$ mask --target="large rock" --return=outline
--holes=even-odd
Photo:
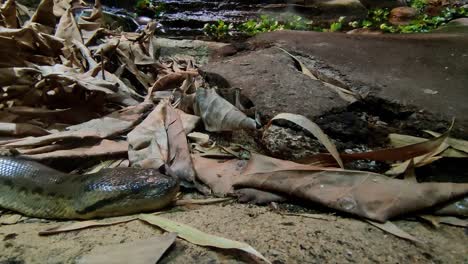
[[[449,33],[464,34],[468,34],[468,18],[459,18],[454,20],[453,20],[448,23],[445,25],[440,27],[433,32],[435,33]]]
[[[452,118],[456,118],[454,135],[468,139],[468,106],[466,102],[468,95],[467,85],[468,81],[468,35],[444,34],[394,35],[351,35],[335,33],[300,32],[282,31],[260,35],[251,41],[252,46],[257,47],[256,51],[248,52],[208,65],[203,69],[207,75],[222,77],[224,85],[242,88],[245,94],[250,97],[261,113],[269,117],[279,112],[290,112],[304,115],[335,131],[338,123],[342,125],[341,133],[350,139],[369,136],[377,125],[389,126],[395,129],[404,129],[415,131],[426,129],[442,130],[446,128]],[[320,83],[301,74],[296,68],[292,59],[282,51],[276,48],[263,49],[259,47],[277,45],[295,54],[313,71],[327,81],[347,88],[363,97],[360,102],[350,105]],[[363,122],[370,131],[363,131],[352,125]]]

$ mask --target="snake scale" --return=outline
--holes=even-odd
[[[176,179],[163,175],[156,169],[121,168],[105,169],[96,173],[84,175],[68,174],[58,171],[33,161],[9,157],[0,157],[0,207],[21,213],[28,216],[52,219],[85,219],[125,215],[148,211],[158,210],[170,204],[174,199],[179,189],[179,185]]]

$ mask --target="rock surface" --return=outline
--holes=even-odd
[[[267,119],[280,112],[289,112],[304,115],[324,125],[328,125],[335,120],[339,125],[341,116],[346,120],[363,120],[371,131],[380,124],[384,124],[398,131],[420,131],[424,129],[443,130],[447,128],[451,119],[456,118],[454,135],[468,139],[468,103],[466,105],[468,76],[468,35],[444,34],[400,35],[356,35],[327,33],[282,31],[264,34],[252,39],[251,43],[257,50],[242,53],[208,65],[203,68],[207,76],[217,76],[224,80],[222,84],[242,88],[244,93],[253,101],[259,111]],[[280,46],[298,56],[315,73],[321,75],[330,82],[346,87],[363,97],[358,103],[350,104],[325,87],[321,82],[313,80],[301,74],[291,58],[282,51],[274,47],[265,49],[261,47],[273,45]],[[346,112],[354,112],[355,114],[345,118]],[[330,131],[343,134],[347,128],[343,127],[342,131]]]

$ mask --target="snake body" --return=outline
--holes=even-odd
[[[85,219],[125,215],[161,209],[172,202],[179,188],[178,181],[162,174],[156,169],[121,168],[105,169],[96,173],[84,175],[68,174],[58,171],[33,161],[7,157],[0,157],[0,207],[21,213],[28,216],[53,219]]]

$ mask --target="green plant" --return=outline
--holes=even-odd
[[[427,6],[427,0],[413,0],[409,1],[409,6],[410,6],[417,9],[422,9]]]
[[[346,18],[342,16],[342,17],[339,18],[337,22],[333,22],[330,26],[329,32],[334,32],[341,31],[343,27],[343,23],[345,19]]]
[[[138,15],[142,15],[156,17],[160,17],[164,12],[166,8],[164,3],[154,4],[155,3],[151,0],[138,0],[135,5],[135,11]]]
[[[218,20],[218,22],[214,24],[205,24],[203,30],[206,35],[219,40],[220,39],[224,39],[228,37],[228,36],[232,36],[232,30],[234,29],[234,25],[230,22],[229,24],[222,20]]]

